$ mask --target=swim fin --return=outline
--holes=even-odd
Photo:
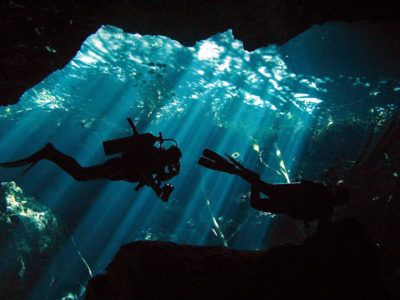
[[[250,182],[254,182],[259,180],[259,174],[256,173],[248,169],[231,156],[227,154],[225,154],[227,158],[224,157],[209,149],[206,149],[202,152],[205,157],[201,157],[198,162],[201,165],[207,168],[218,171],[226,172],[226,173],[238,175],[244,179]]]
[[[240,163],[238,161],[228,154],[225,153],[225,154],[230,162],[240,169],[243,170],[247,170],[247,168],[246,168]]]
[[[21,159],[21,160],[14,161],[1,163],[0,164],[1,167],[5,167],[10,168],[19,167],[27,165],[31,163],[29,160],[25,159]]]
[[[198,162],[201,165],[207,168],[212,169],[218,171],[226,172],[230,174],[234,174],[236,169],[235,165],[227,161],[224,157],[209,149],[205,149],[202,154],[206,157],[201,157]]]
[[[232,174],[232,167],[231,165],[229,166],[221,164],[203,157],[201,157],[198,161],[198,163],[202,166],[213,170],[225,172]]]
[[[245,167],[235,159],[231,156],[227,154],[225,154],[230,162],[235,166],[236,174],[240,176],[244,179],[250,182],[254,182],[259,180],[259,174]]]
[[[39,160],[29,159],[32,157],[29,157],[27,158],[15,161],[10,162],[0,163],[0,167],[12,168],[16,167],[20,167],[28,165],[28,167],[19,175],[22,176],[30,170],[38,161]]]
[[[25,174],[28,170],[34,166],[38,161],[45,158],[46,154],[48,154],[51,150],[53,146],[53,145],[49,143],[44,147],[32,155],[28,157],[19,160],[8,162],[0,163],[0,167],[12,168],[25,166],[28,165],[28,167],[21,175]]]
[[[226,159],[222,156],[211,150],[206,148],[203,152],[202,154],[207,158],[216,162],[227,163]]]
[[[228,166],[229,164],[229,168],[234,169],[239,168],[237,169],[243,170],[247,170],[245,167],[231,156],[230,155],[225,153],[225,154],[227,158],[224,158],[224,157],[209,149],[205,149],[203,152],[203,155],[207,157],[207,158],[216,162],[216,163],[220,163],[225,166]]]

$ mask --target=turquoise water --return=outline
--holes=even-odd
[[[315,62],[302,60],[296,68],[295,57],[307,52],[309,35],[320,36],[319,27],[282,47],[271,46],[250,52],[244,50],[240,41],[235,40],[231,31],[217,34],[191,47],[185,47],[167,37],[130,34],[111,26],[104,26],[85,41],[77,55],[61,70],[55,72],[23,95],[18,105],[0,108],[0,141],[1,161],[13,160],[29,155],[50,141],[62,151],[75,157],[83,165],[88,166],[106,161],[101,141],[131,135],[125,118],[132,117],[140,132],[163,133],[164,137],[175,138],[183,153],[181,174],[170,181],[176,187],[168,203],[163,203],[149,190],[133,191],[134,185],[124,182],[76,182],[50,162],[40,162],[24,176],[19,176],[21,169],[0,169],[1,181],[14,180],[26,192],[51,209],[69,229],[74,241],[67,243],[54,259],[49,271],[36,284],[30,296],[41,295],[58,270],[50,293],[64,293],[69,289],[77,289],[77,281],[84,285],[90,276],[103,271],[122,244],[136,240],[158,240],[197,245],[221,245],[233,248],[255,250],[268,248],[268,233],[275,216],[250,209],[248,202],[248,185],[237,178],[201,168],[196,163],[204,147],[232,155],[249,167],[261,173],[264,179],[271,182],[288,182],[307,177],[318,178],[336,155],[354,161],[373,123],[379,129],[390,114],[399,107],[400,79],[392,74],[374,74],[372,70],[356,69],[349,75],[351,60],[348,56],[332,74],[317,74]],[[324,138],[336,129],[339,137],[333,145],[324,144]],[[79,249],[80,256],[70,257],[70,252]],[[337,27],[329,24],[331,32]],[[339,26],[338,32],[346,30]],[[347,148],[351,141],[357,141]]]

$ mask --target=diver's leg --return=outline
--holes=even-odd
[[[280,202],[278,201],[277,203],[277,199],[271,198],[270,197],[266,198],[260,198],[260,191],[257,186],[253,185],[251,187],[250,203],[253,208],[262,211],[276,214],[281,213],[285,213],[280,206],[281,205],[276,205]],[[269,185],[272,186],[274,185]]]
[[[30,156],[16,161],[1,163],[0,166],[5,167],[17,167],[29,165],[28,170],[39,161],[42,160],[47,160],[51,161],[56,164],[66,172],[70,175],[77,180],[87,180],[87,174],[86,170],[79,165],[76,160],[69,156],[61,152],[55,148],[52,144],[48,143],[48,144],[37,152]]]
[[[122,167],[121,164],[120,159],[116,158],[109,160],[102,164],[94,166],[88,167],[82,167],[74,158],[63,153],[52,146],[48,149],[43,158],[53,162],[76,180],[81,181],[93,180],[98,179],[112,179]]]
[[[54,163],[75,179],[81,181],[89,180],[86,170],[72,157],[65,154],[55,148],[52,144],[47,144],[47,151],[43,155],[42,159],[48,160]]]
[[[121,163],[120,159],[116,158],[107,161],[100,165],[89,167],[82,167],[74,158],[63,153],[54,147],[52,144],[49,143],[37,152],[30,156],[16,161],[0,163],[0,166],[5,167],[17,167],[29,165],[32,166],[41,160],[48,160],[54,163],[75,179],[79,181],[82,181],[98,179],[107,179],[117,175],[120,170],[124,167]]]
[[[147,175],[143,173],[141,175],[144,183],[148,186],[152,188],[152,189],[157,195],[158,197],[162,192],[162,191],[160,187],[160,184],[157,184],[155,180],[152,175]]]
[[[270,184],[260,180],[252,184],[257,187],[258,190],[262,193],[267,196],[271,196],[272,193],[276,192],[277,189],[275,184]]]

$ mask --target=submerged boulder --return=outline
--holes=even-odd
[[[44,271],[54,253],[60,248],[63,238],[59,223],[55,215],[46,207],[38,202],[32,197],[25,195],[21,188],[17,186],[15,182],[2,182],[0,188],[0,248],[1,254],[0,261],[0,294],[3,299],[22,299]]]
[[[90,281],[87,290],[86,299],[187,299],[191,298],[202,299],[252,299],[262,296],[271,299],[365,299],[371,297],[382,299],[388,297],[385,287],[378,270],[380,252],[377,246],[368,238],[360,225],[351,220],[343,220],[310,237],[301,245],[285,245],[276,247],[264,252],[250,252],[233,250],[221,247],[201,247],[162,242],[134,242],[122,247],[117,255],[107,269],[107,274],[97,276]]]

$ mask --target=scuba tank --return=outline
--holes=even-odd
[[[160,132],[158,137],[157,137],[150,133],[139,134],[131,118],[126,118],[132,130],[133,134],[132,136],[110,140],[104,141],[103,143],[103,147],[105,155],[112,155],[122,153],[134,152],[139,151],[145,149],[149,149],[153,147],[156,142],[159,142],[161,148],[164,141],[173,141],[177,145],[176,141],[173,139],[164,139]]]
[[[146,134],[134,135],[129,137],[121,138],[105,141],[103,143],[103,147],[105,155],[111,155],[120,153],[133,152],[137,149],[142,148],[148,148],[153,146],[159,139],[150,133],[144,133]]]
[[[126,118],[132,130],[133,134],[132,136],[110,140],[104,141],[103,144],[103,148],[106,155],[111,155],[121,153],[133,152],[140,148],[147,149],[153,146],[159,139],[150,133],[139,134],[131,118]]]

